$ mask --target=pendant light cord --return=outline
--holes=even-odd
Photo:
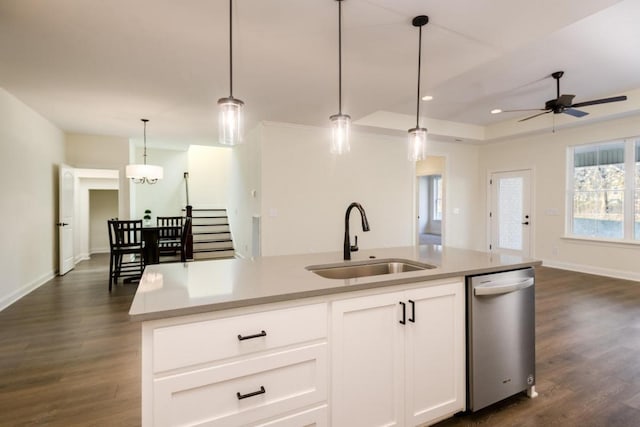
[[[338,31],[339,39],[339,50],[338,48],[339,56],[339,111],[339,115],[342,115],[342,98],[341,100],[342,92],[342,60],[341,62],[342,56],[341,48],[342,44],[342,33],[341,29],[342,25],[342,15],[341,8],[342,0],[337,0],[339,7],[339,27]]]
[[[416,124],[416,128],[419,128],[419,120],[420,98],[420,94],[421,60],[421,50],[422,30],[422,26],[419,26],[419,42],[418,65],[418,70],[417,89],[417,93]]]
[[[230,80],[230,98],[233,98],[233,67],[232,44],[232,0],[229,0],[229,58]]]
[[[148,120],[144,119],[142,120],[144,124],[143,137],[144,144],[143,159],[144,165],[146,165],[147,150],[146,147],[146,129],[147,121]]]

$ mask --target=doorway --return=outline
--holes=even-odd
[[[417,245],[430,244],[442,245],[444,240],[443,230],[444,232],[445,181],[445,157],[441,156],[429,156],[423,161],[416,162],[416,241]]]
[[[106,189],[89,189],[89,255],[100,253],[109,253],[110,249],[106,223],[110,219],[118,217],[118,190]]]
[[[531,170],[520,170],[519,171],[497,172],[491,174],[489,180],[490,210],[489,215],[490,251],[528,257],[531,252],[531,228],[532,224],[531,209]]]

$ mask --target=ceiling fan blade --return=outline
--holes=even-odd
[[[565,107],[570,107],[575,96],[576,95],[567,94],[563,94],[556,100],[557,104],[562,106]]]
[[[539,116],[550,113],[552,111],[550,110],[545,110],[544,112],[527,117],[518,121],[519,122],[521,122],[526,121]]]
[[[600,99],[589,101],[582,102],[571,105],[569,106],[573,108],[576,107],[581,107],[593,105],[609,103],[623,101],[627,100],[627,96],[615,96],[617,97],[613,97]]]
[[[504,110],[500,111],[503,113],[508,112],[515,112],[534,111],[546,111],[546,109],[533,108],[531,109],[516,109]]]
[[[568,108],[563,111],[563,113],[564,113],[578,118],[583,117],[589,114],[589,113],[579,110],[571,108]]]

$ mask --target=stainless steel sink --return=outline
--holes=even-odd
[[[346,279],[407,272],[436,268],[435,266],[402,259],[382,259],[360,264],[348,264],[318,265],[305,267],[309,270],[322,277],[332,279]]]

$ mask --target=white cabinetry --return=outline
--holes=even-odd
[[[465,385],[464,313],[463,278],[409,284],[319,297],[312,300],[303,300],[142,322],[142,426],[202,426],[299,427],[412,426],[432,423],[464,409]]]
[[[332,306],[331,350],[332,382],[331,416],[333,426],[410,426],[430,424],[465,409],[464,289],[462,279],[440,283],[425,283],[425,287],[335,301]]]
[[[143,331],[143,426],[273,426],[306,425],[327,426],[328,357],[327,352],[327,303],[316,304],[220,318],[186,317],[144,323]]]

